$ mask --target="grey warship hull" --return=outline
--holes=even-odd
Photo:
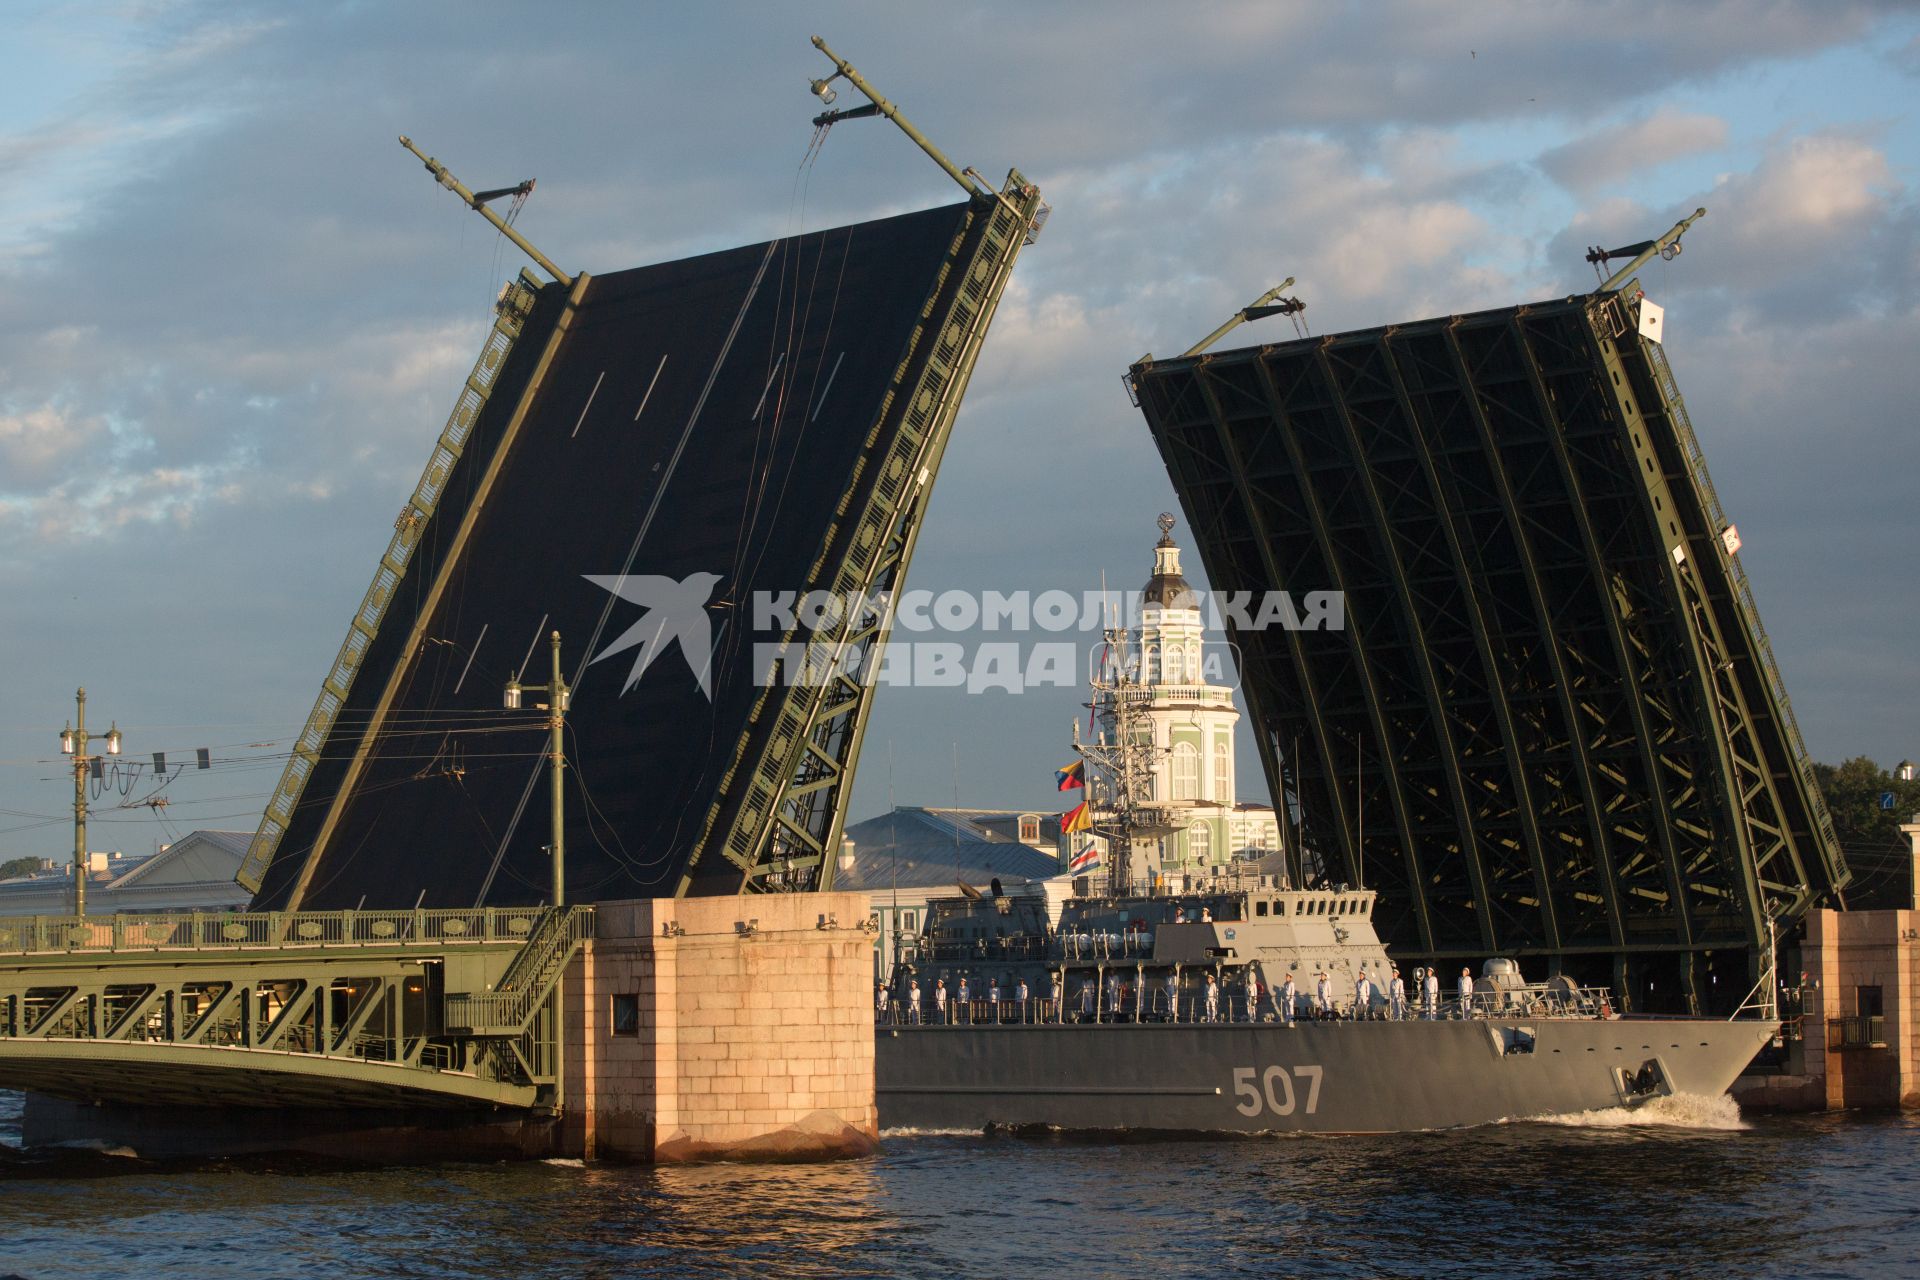
[[[1178,1024],[1127,1023],[964,1026],[883,1026],[877,1029],[876,1081],[882,1129],[975,1130],[994,1127],[1182,1133],[1363,1133],[1432,1130],[1636,1105],[1666,1094],[1721,1095],[1778,1028],[1769,1022],[1686,1019],[1539,1019],[1500,1017],[1453,1021]]]

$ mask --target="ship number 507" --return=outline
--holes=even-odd
[[[1236,1067],[1233,1072],[1234,1093],[1242,1100],[1235,1107],[1242,1116],[1253,1117],[1265,1109],[1279,1116],[1293,1115],[1297,1104],[1293,1077],[1301,1080],[1305,1091],[1303,1114],[1311,1115],[1317,1112],[1323,1068],[1318,1065],[1292,1067],[1291,1079],[1287,1068],[1277,1065],[1267,1067],[1263,1073],[1256,1067]]]

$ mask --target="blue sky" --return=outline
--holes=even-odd
[[[563,264],[600,272],[943,201],[951,188],[900,136],[876,124],[843,126],[803,176],[819,31],[964,164],[1026,171],[1056,207],[1045,237],[1024,256],[955,431],[911,584],[932,589],[1138,587],[1170,488],[1118,377],[1140,352],[1179,350],[1281,276],[1297,275],[1316,333],[1557,295],[1589,281],[1584,246],[1644,238],[1705,203],[1684,257],[1644,277],[1669,314],[1668,344],[1814,755],[1920,756],[1913,574],[1920,381],[1920,13],[1902,4],[1153,4],[592,6],[67,4],[16,3],[0,60],[0,658],[13,687],[0,716],[0,855],[63,853],[68,795],[50,752],[80,682],[137,754],[212,746],[226,765],[173,784],[165,823],[143,808],[102,813],[94,847],[139,850],[191,826],[251,826],[467,366],[514,253],[427,181],[392,139],[405,131],[476,185],[540,178],[520,226]],[[869,814],[899,802],[1043,806],[1080,699],[1065,689],[1006,698],[898,688],[881,695],[852,816]]]

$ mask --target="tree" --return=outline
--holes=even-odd
[[[16,858],[0,863],[0,880],[29,875],[37,872],[41,869],[42,858],[28,856]]]
[[[1920,811],[1920,781],[1903,782],[1869,758],[1859,755],[1836,766],[1815,762],[1813,770],[1833,821],[1845,860],[1853,873],[1853,882],[1844,892],[1850,907],[1911,906],[1913,887],[1909,873],[1911,845],[1899,826],[1912,822]],[[1889,792],[1895,796],[1892,810],[1881,808],[1882,797]]]

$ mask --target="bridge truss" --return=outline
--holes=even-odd
[[[1835,897],[1849,879],[1767,639],[1663,349],[1638,331],[1639,288],[1134,366],[1129,378],[1187,513],[1215,591],[1343,592],[1343,630],[1229,627],[1270,784],[1301,812],[1307,842],[1327,876],[1380,889],[1379,928],[1403,960],[1455,962],[1493,955],[1544,955],[1573,970],[1604,968],[1629,996],[1662,976],[1695,1007],[1743,989],[1769,929]]]

